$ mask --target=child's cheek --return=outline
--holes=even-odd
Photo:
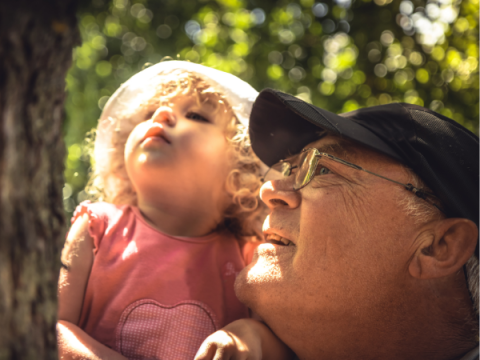
[[[137,126],[130,134],[126,142],[125,146],[124,155],[124,159],[127,172],[130,178],[130,170],[134,164],[133,164],[136,151],[136,147],[140,146],[139,139],[140,141],[139,135],[141,129],[141,125],[137,125]]]
[[[134,152],[134,147],[139,145],[140,135],[142,132],[143,123],[136,126],[129,135],[126,142],[125,147],[125,156]]]
[[[134,133],[132,132],[127,140],[126,145],[125,143],[125,148],[124,152],[125,162],[128,163],[130,157],[131,157],[133,150],[133,143],[134,143],[132,134]]]

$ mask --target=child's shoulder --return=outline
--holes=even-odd
[[[129,215],[129,210],[131,207],[127,205],[119,205],[103,202],[97,202],[93,203],[89,201],[84,201],[78,205],[71,220],[72,225],[78,219],[88,213],[88,222],[84,224],[87,228],[90,235],[94,240],[94,245],[97,250],[106,232],[110,232],[119,225],[124,217]]]
[[[72,223],[79,217],[87,213],[90,219],[109,221],[107,220],[112,219],[117,218],[123,214],[128,206],[124,205],[117,205],[105,202],[92,202],[87,200],[80,203],[77,207],[72,217],[71,221]]]

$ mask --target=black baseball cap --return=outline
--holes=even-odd
[[[265,89],[260,93],[253,106],[249,128],[253,151],[268,167],[291,155],[300,152],[305,145],[318,139],[322,129],[364,145],[391,157],[411,168],[426,184],[440,200],[447,217],[467,218],[479,225],[479,148],[478,137],[456,122],[431,110],[417,105],[398,103],[369,107],[338,115],[310,104],[291,95],[271,89]]]

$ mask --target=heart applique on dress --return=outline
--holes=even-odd
[[[184,301],[171,306],[161,304],[154,300],[145,299],[134,302],[124,310],[116,329],[116,339],[115,350],[131,360],[144,360],[148,359],[165,360],[192,360],[203,341],[218,328],[214,314],[205,304],[197,301]]]

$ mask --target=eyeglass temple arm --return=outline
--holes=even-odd
[[[367,170],[359,166],[326,153],[322,153],[315,156],[320,157],[324,156],[332,160],[340,163],[352,168],[363,171],[375,176],[379,177],[383,179],[397,184],[403,186],[407,190],[414,194],[418,197],[423,199],[427,201],[434,206],[443,213],[445,213],[443,209],[438,206],[429,199],[428,200],[428,196],[436,196],[431,193],[415,187],[411,183],[406,184],[393,180]]]

